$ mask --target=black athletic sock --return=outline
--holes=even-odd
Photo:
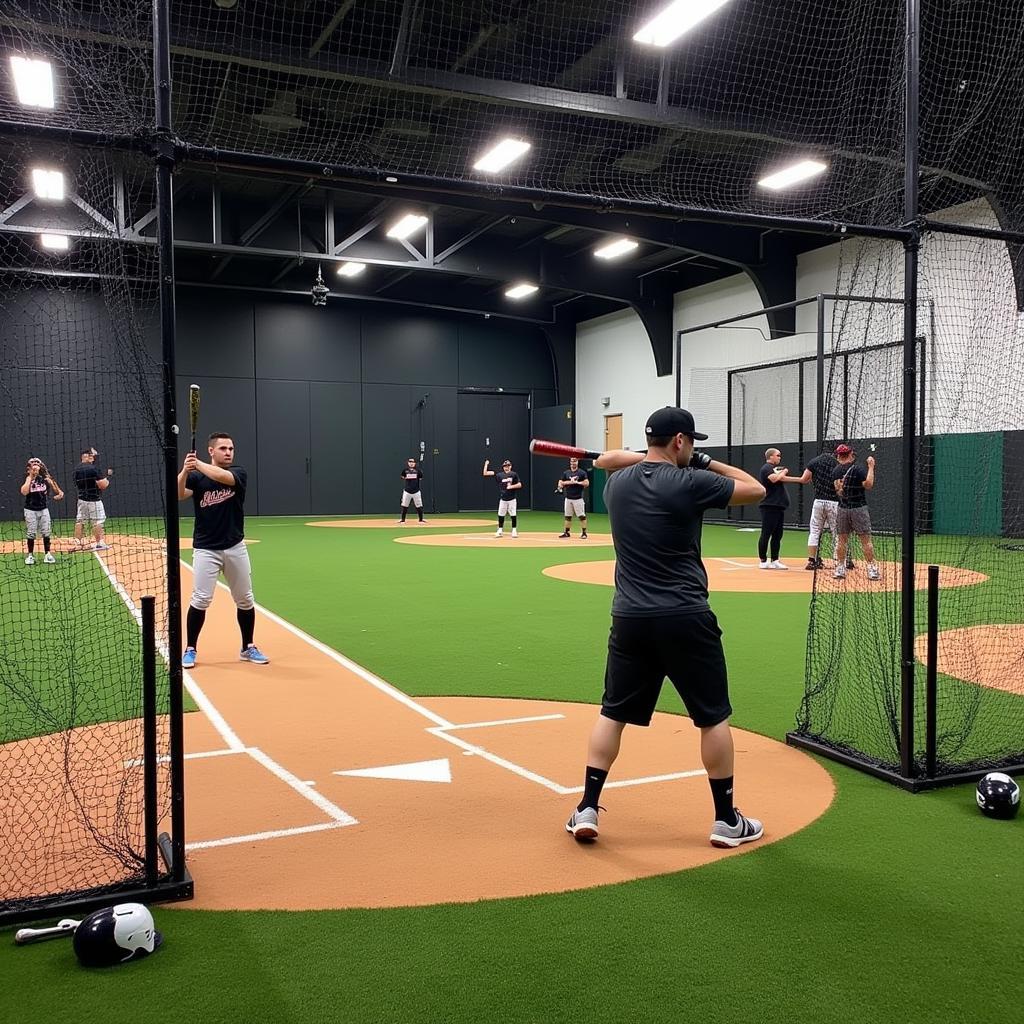
[[[721,779],[709,778],[709,782],[711,789],[715,807],[715,819],[734,826],[738,821],[733,804],[733,776]]]
[[[423,522],[424,520],[424,516],[422,507],[417,508],[418,517],[418,521]]]
[[[189,606],[186,619],[186,647],[197,648],[198,638],[204,624],[206,615],[206,611]]]
[[[51,546],[51,536],[44,536],[43,539],[44,549],[44,553],[49,553]]]
[[[511,515],[511,524],[513,529],[516,529],[517,525],[517,516],[513,515],[512,517]]]
[[[582,810],[587,807],[597,808],[601,792],[608,775],[608,771],[592,767],[588,765],[586,769],[584,793],[577,809]]]
[[[34,553],[35,538],[27,538],[27,550],[30,555]]]
[[[504,529],[505,516],[498,516],[498,529]]]
[[[400,521],[404,523],[406,521],[407,511],[407,507],[401,507]]]
[[[243,650],[253,644],[253,640],[255,625],[255,608],[249,609],[237,609],[237,619],[241,632]]]

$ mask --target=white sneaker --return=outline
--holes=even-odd
[[[775,560],[770,563],[770,568],[777,570],[788,570],[789,566],[785,564],[778,560]]]
[[[56,560],[52,553],[46,553],[43,559],[44,563],[51,564],[55,564]]]
[[[503,536],[503,531],[500,527],[499,529],[497,529],[494,536],[497,538],[499,538]]]
[[[761,569],[767,569],[771,568],[771,563],[767,561],[760,561],[758,567]]]
[[[30,554],[25,558],[25,565],[31,565],[35,564],[35,560],[34,555]]]
[[[511,532],[511,536],[512,538],[516,538],[518,537],[518,533],[516,528],[513,528]]]
[[[837,564],[833,574],[834,578],[842,580],[846,578],[846,570],[845,565]]]
[[[867,567],[867,577],[869,580],[876,581],[880,580],[880,571],[878,565],[873,563]]]

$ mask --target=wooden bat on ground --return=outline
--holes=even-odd
[[[22,928],[15,933],[14,942],[18,945],[24,945],[44,941],[51,939],[72,936],[81,922],[73,919],[63,919],[55,927],[41,928]]]
[[[599,458],[600,452],[588,450],[578,447],[557,442],[538,439],[532,439],[529,448],[531,454],[561,458],[572,458],[592,460]]]
[[[191,384],[189,394],[189,415],[191,438],[189,450],[193,452],[196,450],[196,440],[200,406],[200,386],[197,384]]]

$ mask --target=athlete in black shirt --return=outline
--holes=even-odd
[[[422,471],[418,468],[416,458],[409,457],[401,473],[401,477],[403,481],[403,491],[401,499],[401,511],[399,523],[405,524],[407,512],[410,503],[414,504],[417,510],[419,524],[425,523],[423,512],[423,501],[421,490]]]
[[[666,675],[673,682],[701,736],[701,757],[709,777],[716,814],[710,837],[712,845],[734,847],[762,837],[762,822],[741,815],[733,805],[734,750],[729,723],[731,709],[720,629],[708,603],[707,578],[701,558],[702,517],[705,509],[756,503],[764,498],[764,489],[751,475],[694,450],[693,443],[708,436],[696,431],[691,413],[670,406],[653,413],[646,424],[648,452],[606,451],[594,464],[611,472],[604,490],[616,553],[615,586],[602,709],[590,737],[583,797],[564,828],[579,841],[598,837],[598,801],[609,771],[618,754],[625,725],[649,725]]]
[[[27,553],[25,560],[26,565],[35,564],[34,549],[35,539],[38,533],[42,533],[44,549],[44,562],[52,564],[56,561],[51,551],[51,517],[47,505],[48,491],[52,488],[55,500],[64,499],[64,494],[56,480],[51,476],[44,463],[38,458],[30,458],[26,465],[26,478],[20,489],[20,493],[25,497],[24,508],[24,516],[26,525]]]
[[[78,493],[78,499],[74,532],[76,543],[80,549],[84,544],[84,529],[86,524],[90,525],[93,538],[93,550],[105,550],[109,547],[104,540],[104,526],[106,515],[102,494],[110,486],[113,470],[108,468],[103,475],[95,464],[98,454],[97,450],[92,446],[82,449],[81,462],[74,472],[74,480]]]
[[[585,489],[589,487],[589,481],[586,471],[579,468],[579,459],[571,458],[569,462],[569,469],[562,474],[557,484],[558,491],[564,495],[564,505],[565,527],[559,538],[567,538],[571,536],[570,530],[573,513],[579,519],[581,527],[581,539],[587,539],[587,521],[584,497]]]
[[[880,579],[880,570],[875,560],[871,531],[870,515],[867,506],[866,491],[873,489],[875,481],[874,471],[875,461],[872,455],[866,459],[866,470],[856,464],[856,454],[851,447],[841,443],[836,449],[837,466],[833,473],[833,485],[838,498],[836,560],[834,575],[836,579],[845,579],[847,569],[846,554],[850,533],[857,533],[867,562],[867,578],[876,581]]]
[[[501,472],[497,473],[489,468],[489,460],[484,461],[482,476],[495,477],[499,487],[498,524],[495,536],[502,538],[505,516],[511,516],[511,537],[517,538],[517,491],[522,488],[522,483],[517,473],[513,471],[511,461],[507,459],[503,462]]]
[[[822,533],[827,530],[833,537],[833,549],[835,545],[836,523],[838,504],[833,484],[833,473],[837,465],[836,457],[830,451],[823,451],[808,462],[798,481],[803,484],[813,483],[814,497],[810,519],[808,541],[808,559],[805,569],[812,571],[823,567],[823,562],[819,555],[819,546]],[[853,568],[852,564],[848,561],[847,568]]]
[[[785,488],[786,483],[799,482],[799,478],[790,477],[786,468],[779,465],[783,456],[778,448],[770,448],[765,451],[765,463],[759,471],[759,480],[766,492],[765,497],[759,504],[762,526],[758,544],[759,567],[763,569],[788,570],[788,566],[779,560],[781,541],[784,530],[784,514],[790,503]]]
[[[223,573],[236,606],[242,641],[240,659],[258,665],[269,664],[269,659],[254,645],[255,611],[249,555],[244,543],[244,504],[247,481],[246,471],[234,463],[234,444],[229,434],[215,433],[209,436],[210,463],[198,461],[195,451],[187,454],[178,477],[178,500],[193,499],[195,516],[193,540],[193,588],[186,620],[186,647],[182,657],[183,668],[190,669],[196,665],[198,639],[214,595],[218,574]]]

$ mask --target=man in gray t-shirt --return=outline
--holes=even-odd
[[[578,841],[594,840],[598,834],[598,803],[607,775],[618,754],[625,725],[649,726],[666,675],[679,693],[695,726],[701,730],[701,756],[709,778],[716,813],[710,839],[714,846],[735,847],[763,836],[762,822],[741,815],[733,804],[733,749],[726,667],[718,623],[708,604],[707,576],[700,556],[702,517],[705,509],[756,503],[765,497],[764,487],[747,473],[694,450],[692,442],[708,437],[696,432],[692,415],[682,408],[666,407],[652,414],[646,425],[647,455],[625,451],[605,452],[594,464],[611,472],[604,492],[616,554],[615,587],[602,708],[590,738],[583,797],[565,827]]]

